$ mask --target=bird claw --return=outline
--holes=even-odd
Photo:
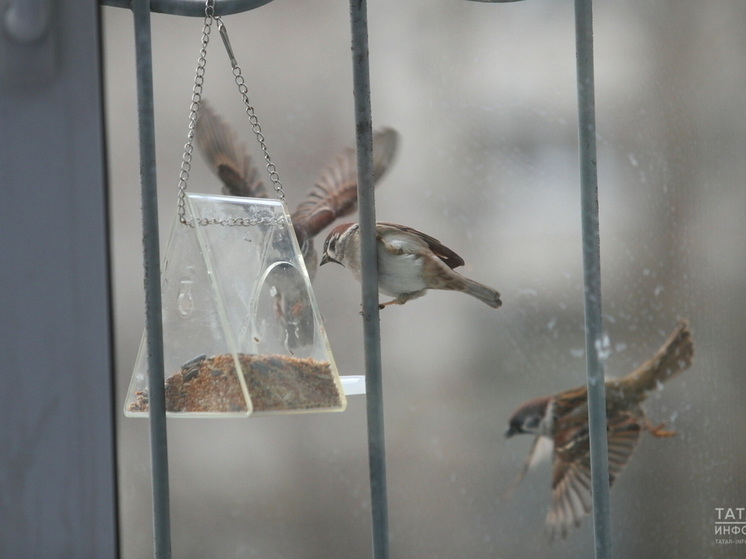
[[[667,430],[663,429],[666,423],[661,423],[654,427],[650,422],[646,420],[646,427],[649,432],[654,436],[658,438],[666,438],[674,436],[677,432],[673,430]]]
[[[385,303],[383,304],[379,304],[378,306],[379,310],[384,309],[389,303]],[[363,315],[364,313],[363,309],[361,309],[358,314]]]

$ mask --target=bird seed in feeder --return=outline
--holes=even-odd
[[[280,355],[259,355],[237,354],[251,399],[254,412],[271,412],[341,407],[342,403],[329,363]],[[236,373],[234,361],[230,353],[209,358],[202,357],[191,361],[167,379],[165,385],[166,412],[239,412],[248,410]],[[130,412],[143,412],[148,410],[148,396],[146,390],[136,393],[136,400],[129,407]]]

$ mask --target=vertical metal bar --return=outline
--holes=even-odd
[[[388,521],[384,433],[378,288],[377,253],[375,231],[375,207],[373,173],[373,152],[367,17],[367,0],[350,0],[352,35],[352,47],[357,145],[358,194],[362,265],[362,288],[368,429],[369,467],[371,494],[373,559],[389,559]]]
[[[585,312],[589,429],[591,460],[593,513],[596,559],[611,559],[610,517],[609,512],[609,477],[604,374],[603,361],[604,345],[601,306],[600,251],[596,141],[592,17],[592,0],[575,0],[578,100],[580,157],[582,231],[585,296]]]
[[[143,232],[145,296],[149,379],[148,390],[152,478],[154,534],[154,550],[156,559],[171,559],[171,549],[167,438],[165,406],[163,339],[162,332],[161,294],[156,172],[151,36],[149,0],[134,0],[132,5],[135,30],[139,135]]]

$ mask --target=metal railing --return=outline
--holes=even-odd
[[[582,249],[583,254],[587,385],[588,389],[588,411],[591,460],[593,515],[596,559],[607,559],[611,557],[609,490],[609,475],[603,354],[605,350],[601,309],[600,244],[597,173],[592,14],[592,0],[575,0],[579,141],[581,193]]]
[[[373,559],[387,559],[389,555],[388,523],[382,381],[378,286],[377,249],[373,169],[373,155],[368,46],[367,5],[365,0],[350,0],[350,9],[352,40],[353,75],[357,140],[358,199],[361,246],[362,272],[362,300],[363,310],[366,387],[366,403],[368,427],[369,470],[371,497]]]
[[[135,36],[141,181],[143,243],[148,364],[149,417],[150,431],[155,558],[160,559],[171,559],[171,537],[168,458],[165,399],[164,364],[161,300],[160,258],[158,223],[154,112],[150,15],[150,0],[134,0],[132,6],[134,17]]]

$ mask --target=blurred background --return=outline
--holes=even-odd
[[[393,126],[402,135],[398,159],[377,190],[377,219],[406,224],[435,236],[466,259],[464,274],[500,290],[505,305],[497,311],[461,294],[438,292],[381,313],[392,557],[418,558],[590,557],[594,543],[590,518],[564,541],[546,542],[542,529],[551,494],[548,463],[529,473],[512,497],[503,498],[531,445],[531,437],[503,438],[508,417],[522,401],[585,383],[573,3],[548,0],[493,5],[453,0],[376,0],[368,4],[374,126]],[[599,188],[604,322],[612,350],[605,367],[609,377],[628,373],[658,349],[680,316],[691,320],[696,352],[694,366],[646,401],[647,415],[679,432],[671,440],[642,435],[637,451],[611,491],[613,545],[618,557],[746,557],[746,545],[715,543],[716,507],[746,507],[745,375],[746,197],[746,3],[739,0],[622,0],[594,3]],[[233,420],[169,420],[173,557],[325,559],[371,556],[365,397],[351,396],[346,412]],[[338,150],[354,142],[349,6],[343,1],[275,0],[264,7],[224,19],[291,209]],[[103,29],[119,402],[124,402],[144,324],[133,22],[129,10],[103,7]],[[158,174],[162,247],[175,215],[177,184],[202,25],[199,18],[152,15]],[[122,543],[124,559],[152,556],[148,421],[118,416]],[[341,375],[364,373],[359,286],[341,266],[324,266],[316,276],[315,291]],[[261,157],[232,78],[227,57],[214,29],[208,52],[204,97],[237,128],[256,160]],[[220,183],[196,155],[189,186],[191,192],[220,193]]]

